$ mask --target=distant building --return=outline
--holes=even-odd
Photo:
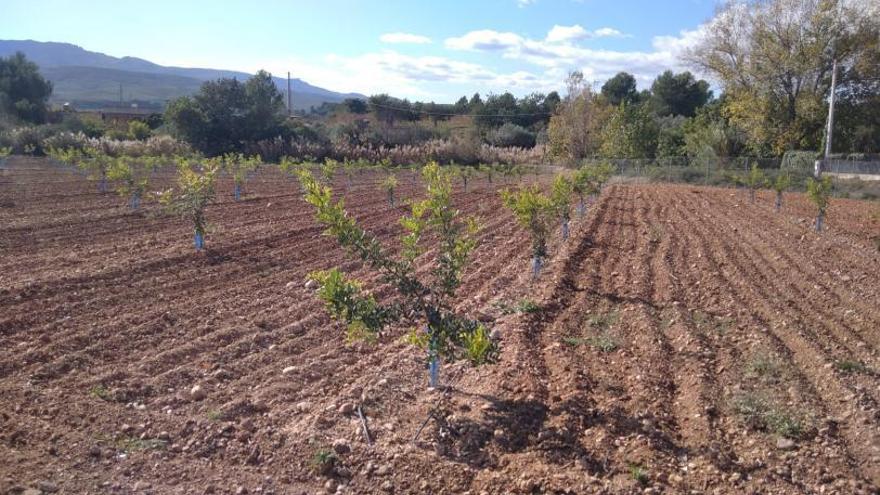
[[[138,107],[136,103],[129,107],[121,108],[109,108],[76,110],[76,113],[83,116],[88,116],[99,117],[101,122],[113,126],[122,124],[127,125],[129,121],[136,120],[145,121],[154,116],[161,115],[161,112],[154,109],[143,109]]]

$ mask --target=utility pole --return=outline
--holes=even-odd
[[[292,103],[291,82],[291,78],[289,70],[287,76],[287,83],[288,117],[291,117],[293,109],[292,108]]]
[[[832,78],[830,91],[829,108],[827,121],[825,147],[823,159],[821,165],[817,162],[815,174],[817,178],[821,176],[822,170],[830,158],[832,147],[833,130],[836,82],[837,63],[836,58],[833,60],[832,71]]]

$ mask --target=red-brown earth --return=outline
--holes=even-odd
[[[562,244],[554,233],[551,260],[538,283],[529,282],[528,238],[501,205],[494,184],[474,179],[468,192],[457,186],[454,201],[464,212],[480,216],[484,227],[457,302],[459,310],[488,321],[501,337],[500,362],[475,369],[459,362],[443,365],[443,390],[427,390],[424,356],[399,339],[407,328],[393,328],[375,344],[350,344],[304,283],[309,271],[341,265],[382,298],[392,292],[321,233],[293,181],[268,168],[249,181],[243,201],[232,201],[230,181],[222,180],[208,215],[212,228],[205,253],[193,251],[190,227],[149,202],[135,213],[115,194],[100,194],[82,174],[37,160],[14,157],[0,174],[0,490],[4,493],[233,493],[877,493],[880,485],[880,256],[866,227],[875,203],[833,199],[824,234],[812,232],[810,204],[800,195],[788,193],[782,213],[773,212],[771,193],[760,194],[756,203],[730,189],[661,185],[610,184]],[[388,208],[377,172],[360,172],[350,188],[340,175],[335,186],[353,215],[390,247],[400,232],[396,219],[406,208]],[[318,473],[315,455],[335,451],[337,461],[329,473]],[[403,174],[399,195],[405,199],[421,193],[410,175]],[[373,444],[368,446],[356,409],[363,411]],[[168,173],[155,177],[156,189],[171,182]],[[412,438],[434,411],[416,442]]]

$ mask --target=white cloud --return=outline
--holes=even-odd
[[[431,39],[425,36],[400,32],[395,32],[393,33],[385,33],[380,36],[380,41],[385,43],[406,44],[428,44],[432,42]]]
[[[593,32],[593,36],[598,38],[601,37],[609,37],[618,38],[631,37],[631,35],[627,35],[616,29],[608,27],[604,27],[598,29]]]
[[[546,74],[537,74],[523,70],[506,73],[499,73],[478,64],[434,56],[411,56],[390,50],[351,57],[330,54],[319,61],[292,60],[256,61],[260,65],[246,69],[251,72],[263,67],[271,71],[275,68],[295,67],[294,75],[314,85],[341,92],[356,92],[367,94],[387,93],[401,97],[439,100],[457,98],[452,87],[465,86],[469,90],[477,86],[482,93],[510,90],[520,93],[535,91],[550,91],[558,87],[561,77],[546,78]],[[425,87],[432,84],[443,88],[443,94],[427,91]]]
[[[627,35],[607,26],[591,32],[578,25],[568,26],[555,25],[543,40],[535,40],[510,32],[500,32],[492,30],[471,31],[461,36],[445,40],[445,47],[455,50],[499,53],[502,58],[522,61],[558,73],[573,69],[582,70],[588,79],[605,80],[620,71],[630,72],[644,83],[652,80],[658,74],[666,69],[683,70],[680,57],[686,48],[694,45],[704,33],[703,27],[693,30],[684,30],[677,36],[657,36],[652,39],[652,51],[623,51],[589,48],[576,43],[581,40],[600,37],[622,37]]]
[[[515,33],[487,29],[468,32],[461,36],[445,39],[444,46],[450,50],[487,54],[476,61],[458,60],[454,55],[444,56],[430,55],[412,56],[389,50],[346,56],[331,54],[319,59],[298,59],[251,61],[245,69],[252,72],[262,67],[280,74],[292,68],[294,75],[312,84],[336,91],[368,94],[387,93],[397,96],[423,100],[452,101],[462,94],[511,91],[520,95],[535,91],[545,92],[562,89],[564,77],[571,70],[581,70],[589,81],[602,82],[622,70],[634,75],[643,87],[664,70],[685,70],[679,55],[699,40],[705,29],[683,30],[677,35],[654,36],[647,50],[633,51],[594,49],[583,45],[591,38],[623,35],[612,28],[602,28],[591,31],[575,26],[553,26],[544,39],[531,39]],[[494,65],[490,55],[505,61],[503,71]]]
[[[517,5],[519,8],[523,8],[529,5],[533,4],[538,0],[516,0]]]
[[[594,31],[588,31],[578,24],[570,26],[565,26],[555,25],[547,34],[545,41],[549,43],[568,43],[584,39],[595,38],[604,38],[611,37],[616,38],[631,37],[614,28],[606,27],[600,28]]]
[[[554,25],[547,35],[545,39],[548,43],[568,42],[586,38],[590,36],[589,32],[579,25],[567,26]]]
[[[697,29],[691,30],[684,30],[680,31],[679,36],[655,36],[652,40],[652,45],[654,49],[658,51],[669,52],[678,55],[683,54],[687,49],[695,46],[706,34],[706,25],[700,25]]]
[[[445,47],[456,50],[481,51],[499,51],[506,50],[521,45],[526,39],[514,33],[506,32],[500,32],[492,30],[478,30],[467,33],[463,36],[455,38],[456,37],[445,39]]]

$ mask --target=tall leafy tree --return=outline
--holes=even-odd
[[[636,87],[636,81],[633,75],[626,72],[620,72],[604,83],[601,89],[601,93],[612,106],[617,106],[623,103],[633,103],[638,101],[639,94]]]
[[[7,58],[0,57],[0,111],[10,114],[24,121],[34,123],[44,123],[48,113],[48,100],[51,95],[53,87],[51,83],[42,77],[36,64],[28,60],[23,53],[18,52]]]
[[[244,83],[245,103],[245,123],[247,127],[246,140],[261,140],[277,136],[284,119],[285,105],[283,96],[273,81],[271,74],[262,69]]]
[[[656,78],[651,87],[651,95],[649,101],[653,111],[659,116],[678,115],[693,117],[699,107],[703,106],[711,99],[712,93],[709,87],[709,83],[703,80],[698,80],[688,71],[677,74],[667,70]]]
[[[553,155],[567,158],[573,160],[578,160],[590,155],[598,147],[598,124],[601,111],[594,95],[586,83],[582,72],[574,71],[569,74],[566,80],[567,96],[556,106],[556,110],[549,123],[548,132],[550,150]]]
[[[657,145],[658,126],[644,105],[628,105],[624,103],[614,109],[610,117],[602,127],[600,153],[603,157],[612,158],[650,158],[654,156]]]
[[[206,154],[215,155],[241,151],[245,143],[274,137],[281,133],[284,116],[284,99],[268,73],[261,71],[244,83],[232,78],[222,78],[204,83],[197,94],[192,97],[183,97],[171,102],[166,110],[166,119],[181,137]]]
[[[736,0],[726,4],[712,22],[707,25],[705,38],[688,54],[688,59],[703,71],[717,78],[729,97],[725,110],[732,120],[747,131],[752,152],[771,152],[780,154],[789,149],[817,149],[821,143],[827,108],[833,62],[837,60],[839,90],[845,93],[859,78],[858,68],[869,64],[865,61],[876,58],[877,38],[880,32],[880,6],[875,2],[854,2],[842,0]]]

